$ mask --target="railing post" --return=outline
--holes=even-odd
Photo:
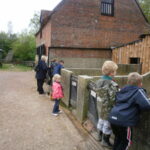
[[[82,122],[84,121],[85,118],[86,120],[88,108],[88,99],[89,93],[87,88],[89,81],[93,78],[88,76],[83,75],[79,75],[78,77],[78,81],[77,94],[77,109],[76,116],[79,121]]]
[[[70,95],[70,84],[71,80],[70,80],[73,73],[74,72],[64,69],[61,70],[62,82],[64,93],[64,98],[61,100],[63,101],[65,105],[69,107]]]

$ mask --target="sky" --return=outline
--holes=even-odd
[[[40,12],[40,11],[44,9],[45,10],[53,10],[53,8],[62,0],[0,0],[0,31],[8,32],[8,22],[11,22],[12,26],[12,33],[20,33],[25,29],[27,29],[30,22],[30,19],[33,18],[34,13],[38,11]]]

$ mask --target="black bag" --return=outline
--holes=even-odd
[[[39,66],[37,64],[34,69],[35,72],[38,72],[39,70]]]

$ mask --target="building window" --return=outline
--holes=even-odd
[[[110,16],[114,16],[114,0],[102,0],[101,3],[101,14],[103,15]]]
[[[131,57],[130,60],[130,64],[140,64],[140,58],[138,57]]]

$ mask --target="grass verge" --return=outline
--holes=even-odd
[[[0,71],[30,71],[34,68],[26,66],[25,65],[17,64],[2,64],[2,67],[0,67]]]

